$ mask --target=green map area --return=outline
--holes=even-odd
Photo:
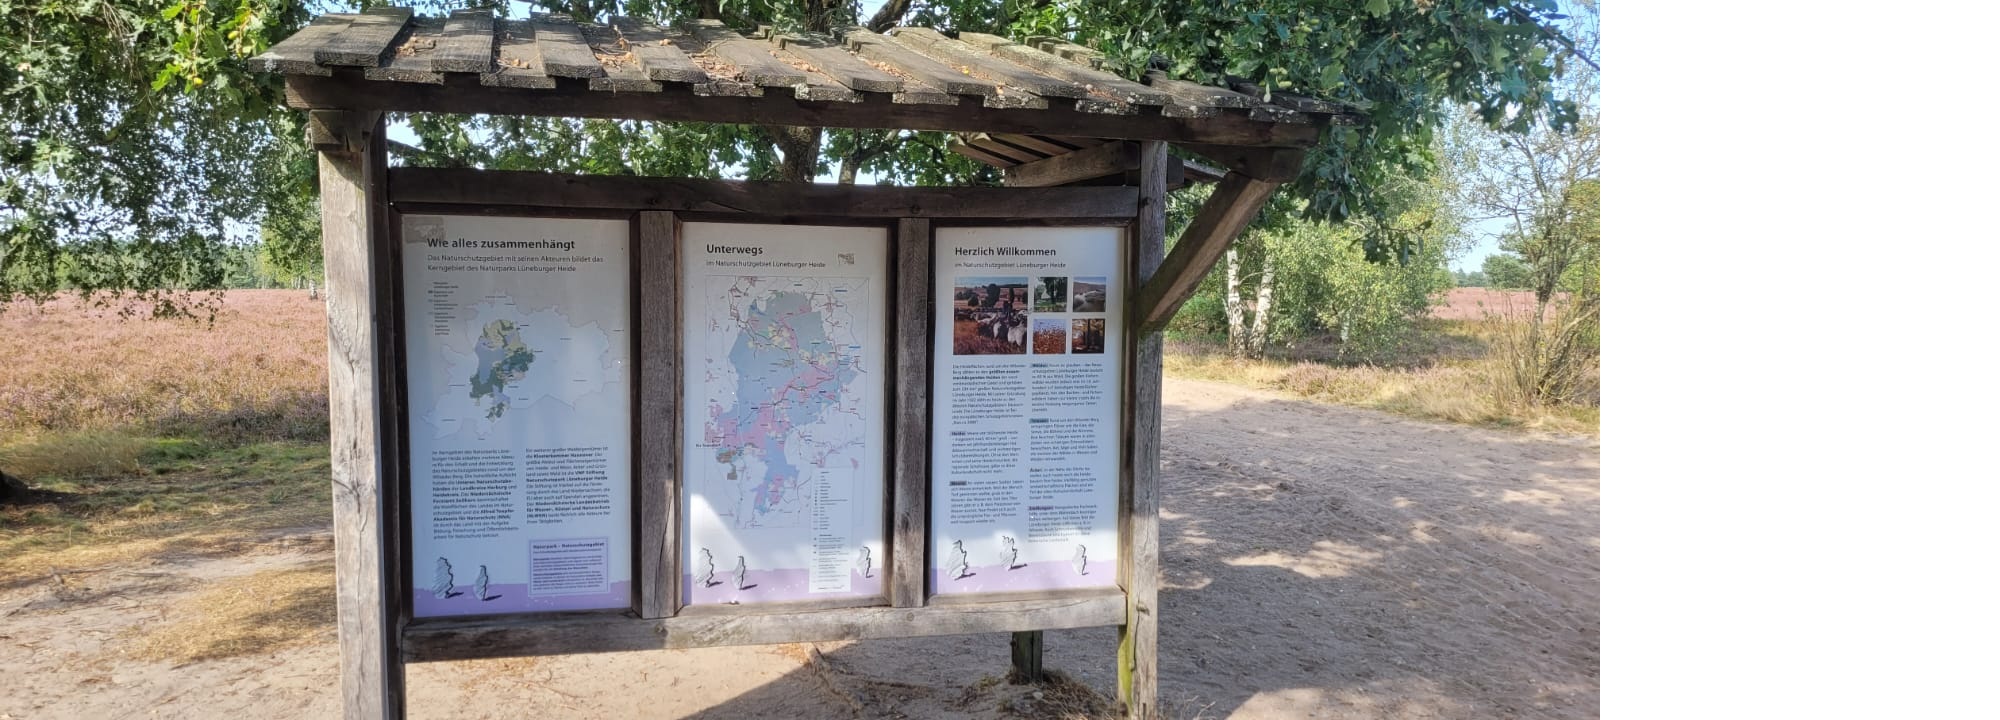
[[[535,357],[535,352],[521,340],[518,326],[513,321],[500,319],[486,325],[474,347],[478,365],[469,380],[472,400],[486,406],[485,413],[486,419],[499,419],[513,401],[505,392],[509,384],[517,384],[522,380]]]

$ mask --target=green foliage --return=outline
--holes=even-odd
[[[1490,282],[1485,272],[1481,271],[1453,271],[1453,281],[1455,287],[1481,288],[1489,287]]]
[[[1530,285],[1530,270],[1527,264],[1515,255],[1503,252],[1488,255],[1483,262],[1481,271],[1486,278],[1488,287],[1503,289],[1527,289]]]

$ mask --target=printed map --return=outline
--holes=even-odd
[[[751,276],[709,277],[706,380],[689,386],[707,388],[703,446],[715,454],[706,474],[707,494],[723,521],[737,528],[807,528],[816,482],[848,479],[859,467],[868,434],[855,387],[871,365],[863,356],[850,303],[863,303],[865,279]]]
[[[432,401],[432,408],[423,420],[433,428],[434,437],[448,437],[469,428],[479,437],[486,437],[500,423],[550,397],[564,405],[556,410],[567,415],[581,397],[602,391],[607,382],[621,379],[621,368],[612,360],[610,336],[595,322],[577,324],[554,306],[524,313],[510,301],[485,301],[470,308],[472,319],[463,324],[465,335],[438,345],[447,373],[446,390]]]

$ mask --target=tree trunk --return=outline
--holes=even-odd
[[[774,141],[782,155],[778,179],[790,182],[810,182],[814,179],[823,131],[819,128],[765,126],[764,130]]]
[[[1225,261],[1226,266],[1224,304],[1228,328],[1227,350],[1229,355],[1236,357],[1242,357],[1247,346],[1239,279],[1239,261],[1238,252],[1233,246],[1226,252]]]
[[[1267,251],[1263,260],[1263,268],[1257,291],[1254,317],[1248,338],[1249,344],[1247,350],[1251,357],[1261,358],[1265,353],[1269,335],[1269,318],[1272,308],[1275,270],[1272,266],[1271,253]]]

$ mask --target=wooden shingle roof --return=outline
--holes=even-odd
[[[1352,121],[1352,111],[1333,103],[1278,93],[1267,100],[1251,85],[1222,88],[1180,81],[1154,70],[1139,83],[1098,69],[1096,52],[1057,39],[1037,37],[1031,45],[973,32],[950,37],[930,29],[905,26],[880,35],[855,26],[829,36],[736,31],[715,21],[691,21],[669,29],[618,16],[606,23],[576,22],[560,14],[501,20],[485,10],[458,10],[445,17],[417,17],[408,8],[377,8],[359,14],[326,14],[251,62],[255,70],[286,75],[289,104],[314,109],[508,114],[989,133],[1050,143],[1049,150],[1098,144],[1105,140],[1161,140],[1198,146],[1300,148],[1317,142],[1325,125]],[[995,165],[1024,162],[1004,155]]]

